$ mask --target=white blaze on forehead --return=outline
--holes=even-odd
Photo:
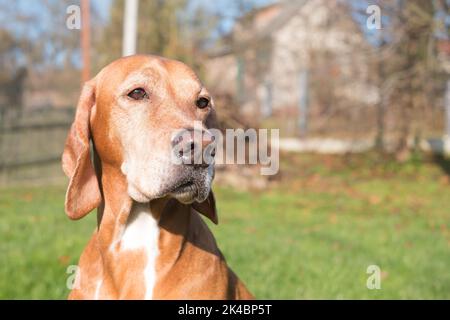
[[[156,281],[156,259],[159,253],[158,246],[159,231],[158,222],[154,217],[150,209],[150,204],[145,204],[135,203],[133,207],[124,230],[120,243],[121,243],[120,249],[125,251],[130,250],[142,249],[146,252],[147,260],[145,269],[143,269],[146,289],[145,299],[152,299],[154,286]]]

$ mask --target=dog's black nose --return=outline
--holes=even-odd
[[[216,145],[215,138],[208,130],[203,130],[185,129],[176,135],[172,141],[172,146],[176,156],[181,158],[183,164],[205,167],[209,166],[212,162],[214,158],[216,150]]]

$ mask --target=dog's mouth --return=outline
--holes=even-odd
[[[199,189],[197,185],[192,181],[188,181],[181,184],[175,187],[171,190],[169,194],[173,197],[177,199],[179,201],[183,203],[190,203],[194,201],[198,196],[199,192]]]
[[[153,199],[163,198],[168,196],[175,199],[184,204],[190,204],[196,201],[201,203],[207,198],[211,188],[211,184],[214,177],[214,167],[204,168],[200,170],[193,170],[197,168],[188,168],[181,166],[167,172],[168,178],[159,180],[157,179],[131,179],[127,175],[128,185],[128,192],[132,199],[138,202],[147,202]]]

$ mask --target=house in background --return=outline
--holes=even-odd
[[[281,2],[255,10],[239,19],[221,47],[210,53],[206,71],[207,80],[216,95],[231,95],[239,106],[242,115],[262,120],[268,117],[279,117],[290,133],[305,134],[312,122],[317,123],[328,117],[340,118],[333,113],[347,108],[349,113],[355,113],[368,106],[372,106],[378,102],[378,92],[376,87],[370,85],[370,72],[367,60],[371,48],[357,24],[352,17],[350,9],[339,0],[313,0]],[[348,115],[354,120],[359,115],[355,115]]]

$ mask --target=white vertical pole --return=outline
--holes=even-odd
[[[445,133],[443,139],[443,151],[445,155],[450,156],[450,80],[447,80],[447,84],[445,98]]]
[[[125,56],[132,55],[136,53],[137,31],[138,6],[138,0],[126,0],[125,3],[124,19],[123,32],[123,46],[122,55]]]
[[[302,70],[299,75],[299,117],[298,121],[299,125],[299,132],[301,137],[305,137],[307,135],[308,125],[308,114],[309,94],[308,89],[309,91],[309,78],[308,80],[309,75],[307,70]]]
[[[446,120],[445,129],[446,130],[445,135],[448,137],[446,138],[450,138],[450,80],[448,80],[447,83],[445,101]]]

